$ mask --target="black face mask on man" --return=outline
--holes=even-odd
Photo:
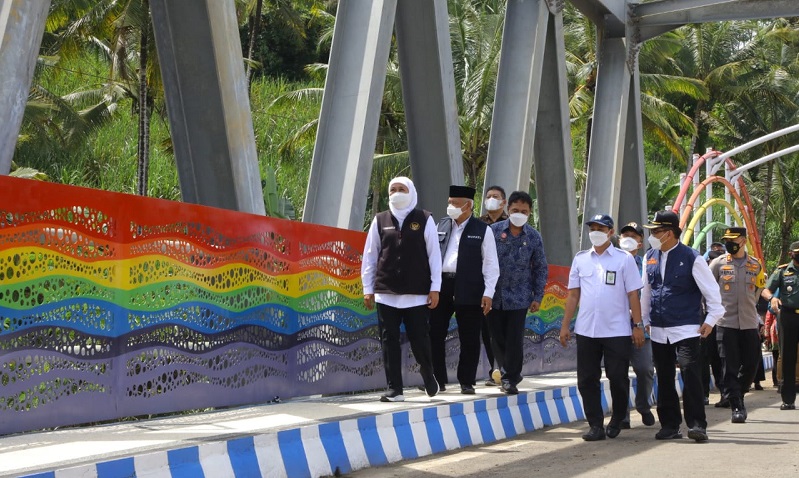
[[[737,243],[733,241],[726,241],[724,245],[727,252],[733,255],[735,255],[740,249],[740,245]]]

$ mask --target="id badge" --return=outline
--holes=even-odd
[[[616,281],[616,271],[606,271],[605,278],[605,284],[608,285],[615,285]]]

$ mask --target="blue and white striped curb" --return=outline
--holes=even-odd
[[[242,477],[319,477],[416,458],[474,445],[487,444],[550,426],[584,420],[582,401],[576,386],[439,405],[338,421],[165,451],[147,453],[132,457],[29,475],[25,478],[110,478],[151,477],[155,478]],[[602,408],[609,413],[611,400],[608,381],[602,380]],[[634,403],[636,379],[631,378],[630,406]],[[764,355],[764,367],[769,370],[773,365],[773,357]],[[679,372],[674,380],[679,394],[682,390],[682,380]]]

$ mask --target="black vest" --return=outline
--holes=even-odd
[[[397,219],[387,210],[376,215],[376,223],[381,241],[381,248],[376,269],[376,279],[374,291],[380,293],[426,295],[430,293],[431,279],[431,273],[424,234],[427,221],[431,213],[418,209],[414,209],[406,217],[400,230]]]
[[[485,234],[488,229],[488,225],[472,215],[468,221],[461,236],[458,248],[458,259],[456,269],[456,274],[454,294],[454,303],[460,305],[480,305],[485,288],[484,278],[482,272],[482,245]],[[443,260],[451,234],[451,230],[453,221],[448,217],[442,219],[438,225],[439,243]]]
[[[660,263],[662,254],[660,250],[650,249],[646,255],[646,269],[647,279],[651,286],[651,306],[650,315],[651,325],[657,327],[670,327],[688,325],[701,325],[704,319],[701,308],[702,294],[693,276],[692,269],[698,253],[683,243],[679,243],[669,254],[665,270],[665,278],[660,275]]]

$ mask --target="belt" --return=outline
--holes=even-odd
[[[456,273],[450,272],[442,272],[442,279],[455,279],[456,275]]]

